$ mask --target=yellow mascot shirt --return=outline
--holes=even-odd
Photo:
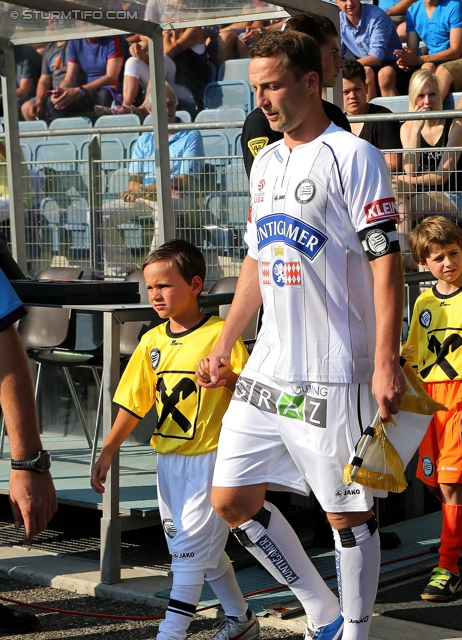
[[[408,341],[415,351],[415,355],[411,358],[416,365],[422,381],[430,383],[457,380],[462,380],[462,288],[449,295],[440,294],[434,286],[419,296],[414,307]]]
[[[210,353],[221,333],[224,320],[215,316],[207,316],[199,324],[187,331],[175,334],[170,332],[168,322],[151,329],[142,337],[125,370],[114,396],[114,402],[139,418],[143,418],[155,403],[158,419],[158,424],[150,442],[156,451],[163,454],[176,452],[185,455],[199,455],[216,449],[223,416],[231,398],[231,394],[226,388],[208,389],[199,386],[195,373],[198,361]],[[247,349],[240,338],[232,350],[230,367],[236,374],[240,373],[248,358]]]

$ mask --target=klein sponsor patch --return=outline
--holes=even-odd
[[[394,196],[375,201],[365,206],[364,209],[366,215],[367,223],[375,223],[380,220],[392,219],[399,223],[399,214]]]
[[[394,220],[395,222],[399,222],[399,213],[395,198],[383,198],[380,200],[376,200],[365,206],[364,211],[366,215],[367,224],[381,220]]]
[[[262,149],[268,145],[269,139],[268,137],[258,137],[260,138],[255,138],[248,141],[247,145],[254,158],[255,158]]]

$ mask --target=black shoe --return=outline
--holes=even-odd
[[[400,545],[401,541],[400,537],[396,533],[392,531],[384,530],[379,529],[379,536],[381,545],[381,549],[392,549]]]
[[[462,590],[461,578],[459,574],[455,574],[443,568],[436,567],[433,571],[429,582],[420,597],[425,600],[440,601],[446,601],[452,598],[454,595]]]
[[[31,613],[20,613],[1,604],[0,605],[0,633],[9,635],[14,634],[27,633],[36,629],[38,622],[37,617]]]

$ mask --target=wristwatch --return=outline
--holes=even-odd
[[[87,93],[84,87],[82,86],[78,89],[80,89],[80,93],[79,91],[81,97],[86,97],[87,95]]]
[[[40,473],[44,473],[50,469],[51,465],[51,457],[50,453],[46,450],[42,450],[37,453],[37,455],[25,460],[15,460],[11,459],[11,466],[13,470],[26,470],[35,472]]]

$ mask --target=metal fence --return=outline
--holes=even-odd
[[[140,198],[134,203],[125,203],[120,196],[126,189],[129,179],[129,152],[124,159],[107,147],[102,160],[82,159],[49,160],[36,152],[24,161],[23,197],[26,208],[26,237],[29,275],[33,276],[44,267],[51,265],[78,265],[84,268],[86,277],[122,278],[130,271],[140,267],[151,248],[158,245],[157,202]],[[187,191],[178,194],[180,204],[174,207],[176,235],[189,240],[201,248],[206,259],[209,284],[223,276],[238,275],[245,250],[243,238],[249,203],[247,178],[241,156],[229,155],[202,158],[203,170]],[[399,229],[406,271],[417,270],[409,255],[407,236],[412,227],[425,216],[442,213],[462,225],[462,197],[458,193],[457,171],[447,171],[440,185],[419,187],[414,185],[416,175],[410,178],[402,169],[403,150],[389,150],[395,155],[399,169],[391,176],[401,218]],[[1,170],[6,166],[0,163],[0,194],[5,192],[6,172]],[[444,148],[445,152],[454,156],[454,167],[459,148]],[[9,218],[0,223],[0,229],[9,235]],[[432,149],[436,162],[443,149]],[[414,149],[413,154],[419,155],[424,150]],[[23,152],[28,150],[22,142]]]

